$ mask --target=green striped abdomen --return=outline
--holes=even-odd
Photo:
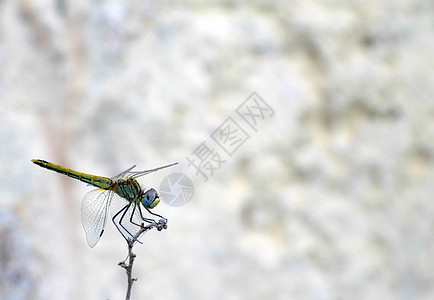
[[[107,188],[113,183],[111,179],[105,177],[92,175],[75,171],[61,166],[59,165],[42,160],[37,159],[33,159],[32,162],[44,168],[63,174],[67,176],[87,183],[100,188]]]

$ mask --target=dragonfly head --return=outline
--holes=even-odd
[[[158,205],[159,201],[160,203],[160,199],[159,195],[155,189],[152,188],[148,190],[143,194],[142,204],[146,207],[149,208],[153,208]]]

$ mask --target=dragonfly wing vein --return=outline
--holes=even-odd
[[[135,168],[136,165],[133,165],[133,166],[123,171],[115,176],[111,177],[112,180],[115,180],[120,178],[124,178],[126,174],[127,174],[134,168]]]
[[[155,172],[159,170],[173,166],[179,163],[173,163],[168,165],[167,165],[153,169],[142,171],[134,171],[128,172],[128,175],[132,178],[137,178],[148,174],[151,173]]]
[[[89,192],[84,196],[81,209],[82,224],[86,234],[87,241],[90,247],[94,247],[98,242],[104,230],[107,218],[107,214],[110,203],[114,193],[113,191],[101,189],[96,189]]]

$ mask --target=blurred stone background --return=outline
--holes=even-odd
[[[144,186],[157,188],[170,172],[182,172],[194,181],[195,195],[186,206],[175,207],[162,203],[154,209],[169,218],[169,230],[149,232],[135,249],[137,256],[133,275],[139,278],[133,288],[133,299],[434,299],[433,191],[434,102],[430,98],[434,91],[434,3],[426,0],[399,1],[262,1],[182,1],[156,0],[130,1],[2,0],[0,6],[0,299],[122,299],[126,290],[126,275],[117,265],[128,254],[125,243],[110,221],[103,237],[95,248],[88,248],[80,219],[81,198],[92,187],[30,164],[31,158],[40,158],[91,174],[112,176],[137,163],[139,171],[178,161],[180,165],[139,179]],[[210,138],[213,132],[230,116],[251,136],[231,157]],[[203,141],[227,162],[206,181],[186,161]],[[255,91],[276,113],[261,121],[256,131],[240,119],[235,110]]]

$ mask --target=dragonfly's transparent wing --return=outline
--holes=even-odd
[[[122,178],[136,178],[162,169],[165,168],[178,164],[179,163],[174,163],[172,164],[171,164],[153,169],[149,170],[141,171],[131,171],[132,169],[136,167],[136,165],[133,166],[129,168],[115,176],[110,178],[110,179],[114,180]]]
[[[167,165],[153,169],[149,170],[133,172],[128,172],[128,176],[132,177],[130,178],[135,178],[146,175],[153,172],[166,168],[173,166],[179,163],[173,163],[168,165]]]
[[[107,213],[110,202],[114,194],[115,193],[109,190],[100,189],[96,189],[86,193],[82,201],[81,214],[83,227],[85,231],[88,244],[90,247],[94,247],[98,242],[100,238],[103,233],[105,226],[107,217]]]
[[[132,238],[140,229],[143,222],[144,222],[140,216],[139,209],[134,202],[130,202],[123,198],[117,195],[114,195],[111,202],[110,209],[114,224],[125,239]]]
[[[136,165],[133,165],[133,166],[129,168],[124,171],[123,171],[117,175],[112,177],[113,178],[109,178],[113,180],[114,179],[122,178],[126,176],[132,169],[136,167]]]

